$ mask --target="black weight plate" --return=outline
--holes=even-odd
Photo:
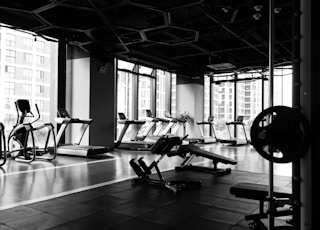
[[[298,159],[307,151],[310,144],[310,126],[305,116],[297,109],[285,106],[273,106],[261,112],[253,121],[250,133],[252,144],[259,154],[267,160],[277,163],[287,163]]]

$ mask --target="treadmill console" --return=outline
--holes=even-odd
[[[208,118],[208,122],[213,122],[214,120],[214,116],[209,116]]]
[[[71,118],[67,110],[65,109],[58,109],[57,113],[58,117],[65,118]]]
[[[119,112],[118,115],[120,120],[127,120],[127,119],[124,113]]]
[[[150,111],[152,110],[146,109],[146,116],[152,118],[154,118],[154,116],[152,112]]]
[[[238,116],[236,120],[238,122],[242,123],[244,120],[244,116]]]

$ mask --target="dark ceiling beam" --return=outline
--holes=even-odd
[[[111,29],[111,30],[115,35],[123,47],[128,53],[129,51],[129,49],[128,48],[122,40],[120,36],[117,33],[109,21],[105,16],[102,11],[103,10],[101,10],[97,7],[96,6],[91,0],[88,0],[88,1],[92,6],[99,17],[103,23],[107,28]]]
[[[206,55],[208,55],[202,52],[196,52],[191,54],[187,54],[175,56],[174,55],[173,59],[181,59],[191,57],[193,57]]]
[[[105,7],[102,7],[101,9],[102,11],[109,10],[119,7],[123,6],[127,4],[128,4],[128,0],[120,0],[122,1],[117,1],[117,2]]]
[[[200,55],[205,55],[216,56],[216,55],[212,53],[207,49],[200,46],[195,42],[187,42],[189,43],[185,43],[185,45],[189,46],[199,51],[200,51]],[[155,45],[159,45],[159,43],[155,42],[152,42],[148,43],[141,46],[145,48],[150,47]],[[177,38],[171,34],[167,33],[166,34],[172,37],[173,37]],[[195,56],[198,56],[199,53],[197,52]]]
[[[191,47],[201,52],[202,52],[203,55],[211,55],[211,52],[207,49],[200,46],[195,43],[197,42],[188,42],[190,43],[185,43],[186,45]],[[167,32],[164,34],[168,34],[167,35],[172,37],[173,38],[178,38],[178,37],[174,35]]]
[[[32,13],[37,14],[42,13],[40,12],[46,11],[55,7],[59,4],[56,3],[48,3],[50,4],[43,5],[43,6],[32,11]]]
[[[155,60],[155,61],[163,63],[166,67],[167,66],[185,67],[187,63],[181,63],[176,61],[176,60],[169,58],[167,57],[169,56],[164,56],[162,57],[158,54],[151,53],[149,50],[149,52],[143,51],[145,50],[140,50],[132,48],[129,50],[131,51],[130,54],[132,54],[134,56],[138,55],[151,60]],[[139,58],[138,56],[137,58]]]
[[[26,13],[29,14],[30,12],[31,11],[21,9],[13,8],[2,6],[0,6],[1,11],[2,10],[9,11],[13,11],[22,13]]]
[[[94,11],[94,9],[91,9],[93,8],[83,6],[75,5],[68,3],[59,3],[58,5],[63,7],[73,9],[87,11]]]
[[[221,27],[227,31],[232,35],[237,38],[241,41],[249,46],[261,54],[266,57],[268,57],[268,54],[264,52],[257,48],[256,47],[256,46],[252,44],[242,37],[235,32],[219,19],[214,16],[213,16],[208,13],[201,7],[200,9],[203,13],[204,14],[210,19],[221,26]]]

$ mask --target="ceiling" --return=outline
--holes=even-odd
[[[66,41],[69,45],[73,45],[92,56],[106,60],[116,57],[133,62],[174,72],[190,77],[197,77],[204,74],[238,70],[249,70],[268,66],[269,32],[269,0],[138,0],[34,0],[30,1],[22,0],[0,0],[0,22],[13,26],[18,29],[23,29],[31,31],[41,36],[47,36]],[[292,58],[292,0],[276,0],[275,5],[275,41],[274,48],[275,64],[290,63]]]

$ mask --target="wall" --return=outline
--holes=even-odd
[[[81,143],[82,145],[107,146],[112,149],[114,144],[115,117],[114,113],[115,109],[115,101],[114,97],[115,83],[115,71],[113,63],[107,63],[91,57],[73,57],[67,61],[67,86],[66,107],[72,117],[86,119],[91,118],[93,121],[86,132]],[[80,125],[74,123],[66,134],[66,143],[73,142],[75,137],[79,134]]]
[[[80,118],[85,119],[89,118],[90,98],[90,57],[73,59],[67,61],[67,75],[68,75],[67,79],[69,79],[67,83],[67,109],[71,117],[76,118]],[[80,125],[76,124],[70,125],[70,139],[66,138],[66,143],[74,142],[75,139],[79,134]],[[81,144],[85,145],[89,145],[89,136],[90,126],[83,137]]]
[[[198,80],[197,82],[193,81],[188,81],[178,76],[177,81],[177,113],[188,112],[191,117],[193,118],[193,122],[186,124],[186,132],[189,138],[201,137],[200,131],[198,126],[195,122],[203,120],[203,115],[204,93],[204,86]],[[179,135],[183,135],[182,130],[180,130]]]

